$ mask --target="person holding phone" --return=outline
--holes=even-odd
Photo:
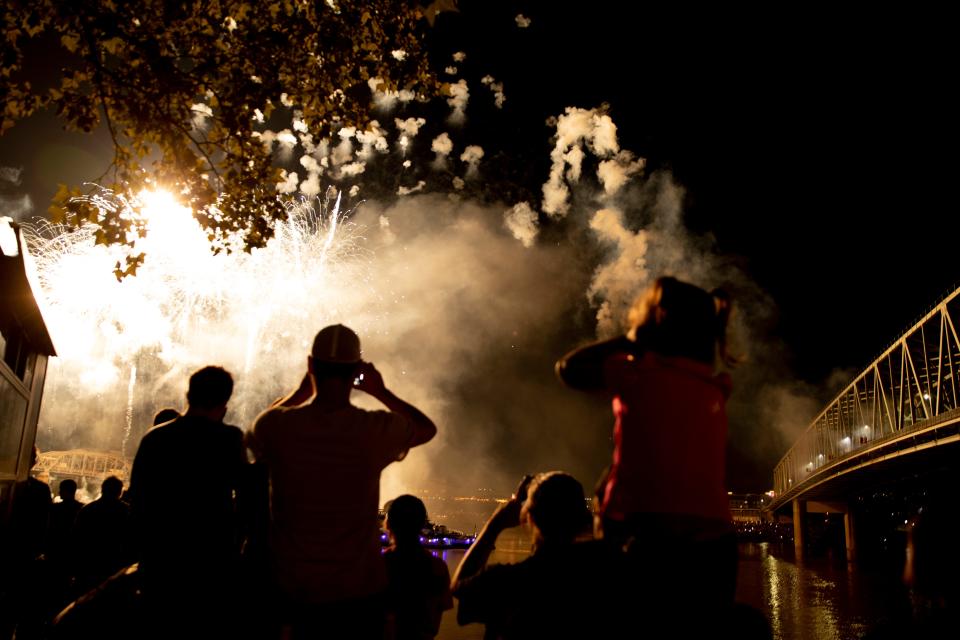
[[[582,486],[575,478],[563,472],[553,471],[523,478],[512,498],[497,508],[465,555],[454,575],[452,590],[459,602],[457,618],[460,625],[477,622],[487,625],[486,638],[570,638],[609,637],[620,628],[624,591],[621,578],[624,554],[616,548],[598,541],[577,541],[583,535],[589,535],[590,521]],[[519,526],[523,522],[530,524],[533,542],[530,556],[518,564],[487,564],[497,538],[506,529]],[[584,615],[583,611],[604,612],[599,616]]]
[[[424,413],[389,390],[373,363],[362,361],[359,337],[351,329],[339,324],[326,327],[316,335],[307,363],[307,372],[297,390],[280,400],[257,418],[248,442],[258,462],[266,465],[270,484],[270,549],[281,605],[281,623],[291,627],[295,636],[382,638],[384,618],[384,594],[387,578],[380,547],[378,512],[380,473],[387,465],[404,458],[410,448],[429,442],[437,432],[436,426]],[[388,410],[370,411],[353,406],[349,399],[354,388],[377,398]]]

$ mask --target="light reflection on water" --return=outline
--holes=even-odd
[[[774,638],[782,640],[846,640],[860,637],[869,630],[882,618],[907,604],[905,591],[893,571],[872,570],[826,559],[805,560],[801,565],[794,561],[792,549],[766,543],[741,544],[738,580],[737,600],[763,611],[770,623]]]
[[[846,564],[823,559],[808,560],[798,565],[793,559],[792,549],[765,543],[748,543],[740,546],[737,601],[750,605],[764,613],[769,620],[775,640],[847,640],[859,638],[893,610],[904,605],[906,596],[895,572],[848,569]],[[506,563],[519,562],[529,554],[529,535],[520,528],[502,533],[490,561]],[[475,624],[460,628],[455,621],[455,609],[444,614],[438,640],[482,640],[483,626]],[[444,559],[453,574],[463,556],[464,550],[448,550],[435,552]]]

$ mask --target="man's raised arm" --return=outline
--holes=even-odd
[[[389,410],[410,420],[414,428],[414,434],[409,446],[417,446],[425,443],[432,439],[437,433],[437,428],[430,418],[417,408],[397,396],[385,387],[382,376],[372,363],[363,362],[358,366],[356,388],[369,394],[385,405]]]

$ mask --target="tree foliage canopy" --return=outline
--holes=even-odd
[[[52,108],[69,129],[87,132],[105,124],[114,142],[113,162],[98,182],[113,193],[127,198],[157,184],[170,190],[194,210],[212,240],[230,234],[240,234],[247,249],[263,245],[272,236],[272,222],[286,214],[274,188],[280,174],[258,132],[277,107],[290,109],[309,132],[323,137],[334,127],[367,125],[370,119],[370,82],[387,91],[410,90],[433,96],[443,89],[430,70],[423,44],[424,17],[416,4],[399,0],[284,0],[256,2],[221,0],[117,0],[62,2],[55,0],[12,0],[3,11],[5,36],[0,47],[0,93],[4,102],[0,134],[40,109]],[[98,207],[83,189],[62,187],[51,209],[55,220],[75,225],[88,221],[98,225],[97,242],[132,245],[143,230],[116,207]],[[129,257],[125,272],[133,272],[143,255]],[[55,59],[56,69],[43,69]]]

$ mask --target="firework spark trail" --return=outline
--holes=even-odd
[[[136,384],[136,378],[137,368],[135,364],[131,367],[129,378],[126,417],[126,425],[121,446],[121,455],[126,457],[126,448],[133,429],[134,407],[134,392]]]
[[[336,202],[331,212],[329,220],[327,236],[326,240],[321,251],[320,260],[321,265],[325,263],[327,254],[333,242],[336,233],[342,192],[337,192]],[[328,189],[327,197],[327,201],[329,201],[330,192]]]

